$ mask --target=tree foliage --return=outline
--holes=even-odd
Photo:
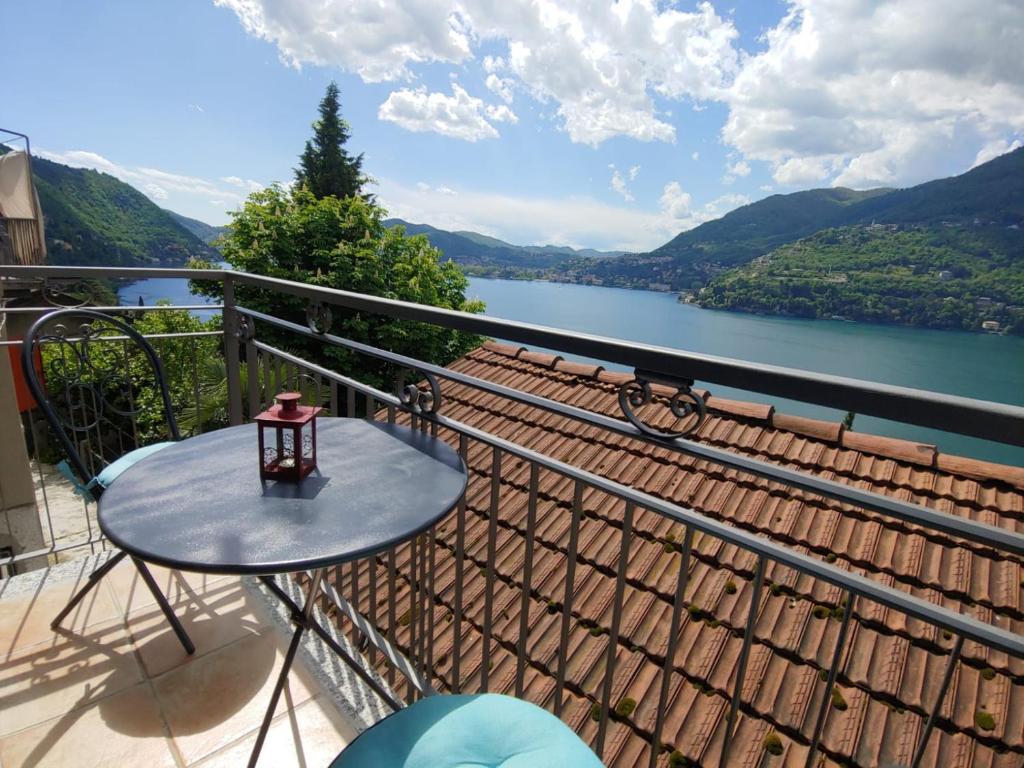
[[[704,307],[815,318],[839,317],[847,319],[951,329],[980,330],[983,322],[992,321],[1012,333],[1024,333],[1024,260],[1020,255],[1022,232],[1014,227],[981,224],[964,226],[846,227],[831,229],[780,248],[750,264],[720,274],[700,293],[699,302]]]
[[[364,181],[362,170],[363,154],[352,157],[344,147],[350,137],[349,126],[340,113],[339,90],[335,82],[331,82],[319,106],[319,117],[313,124],[314,135],[305,145],[296,174],[296,184],[306,187],[316,198],[331,196],[342,198],[359,195]]]
[[[383,222],[385,213],[381,207],[358,196],[342,198],[331,196],[319,199],[304,186],[287,191],[276,185],[252,194],[241,210],[236,212],[221,245],[224,259],[236,269],[261,275],[461,311],[481,312],[483,302],[466,300],[468,281],[455,263],[442,260],[440,251],[430,246],[425,236],[406,236],[402,227],[387,228]],[[446,364],[479,344],[479,337],[435,326],[333,307],[332,334],[438,364]],[[351,375],[369,384],[390,389],[393,372],[379,360],[263,324],[257,331],[259,338],[329,368]],[[306,300],[285,294],[241,285],[236,287],[236,301],[243,306],[305,326]],[[219,296],[219,283],[198,286],[207,295]]]

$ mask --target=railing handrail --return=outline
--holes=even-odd
[[[744,455],[684,438],[665,439],[653,438],[628,422],[483,379],[370,346],[328,333],[318,334],[303,326],[238,305],[238,313],[294,333],[339,346],[401,366],[442,378],[630,437],[676,450],[680,452],[816,494],[866,509],[931,530],[939,531],[1005,552],[1024,556],[1024,535],[1008,529],[945,513],[917,504]]]
[[[424,322],[466,332],[505,339],[654,372],[673,379],[711,382],[742,389],[1024,447],[1024,407],[778,366],[755,363],[457,311],[235,271],[155,268],[59,267],[5,266],[0,267],[0,277],[87,278],[123,278],[171,277],[200,280],[213,280],[266,288],[359,311],[365,311],[406,320]]]
[[[572,465],[441,414],[418,417],[497,448],[503,452],[558,473],[623,500],[653,511],[677,522],[813,577],[936,626],[945,628],[988,647],[997,649],[1019,658],[1024,658],[1024,636],[949,609],[826,562],[759,535],[711,518],[698,512]],[[252,341],[255,348],[370,396],[376,401],[398,408],[406,407],[398,397],[333,371],[263,342]]]

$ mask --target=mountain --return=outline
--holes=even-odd
[[[737,209],[720,218],[682,233],[650,253],[628,255],[612,263],[578,263],[571,268],[589,281],[638,288],[653,280],[680,290],[698,288],[725,269],[745,263],[822,230],[846,226],[862,226],[879,223],[907,226],[973,224],[975,219],[1006,226],[1024,223],[1024,147],[992,160],[961,175],[898,190],[884,188],[862,191],[839,188],[811,190],[784,195],[775,195]]]
[[[211,245],[214,241],[225,233],[228,227],[223,226],[216,226],[179,214],[168,209],[163,209],[173,220],[193,234],[206,244]]]
[[[694,298],[701,307],[767,314],[865,321],[962,330],[985,330],[1024,334],[1024,242],[1019,225],[973,221],[969,224],[933,223],[852,225],[821,231],[716,276]]]
[[[182,266],[190,257],[217,258],[217,253],[136,189],[112,176],[92,170],[75,168],[36,157],[31,161],[46,228],[48,263],[64,265],[143,266]]]
[[[469,274],[498,277],[534,277],[558,267],[575,258],[608,259],[621,256],[623,252],[613,251],[609,252],[549,245],[537,246],[517,246],[495,238],[469,231],[446,231],[428,225],[411,223],[398,219],[389,219],[384,222],[387,227],[403,226],[406,233],[411,235],[424,234],[432,246],[441,250],[445,257],[455,261]]]

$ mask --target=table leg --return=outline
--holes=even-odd
[[[374,691],[395,711],[403,707],[374,678],[365,668],[363,664],[356,661],[334,638],[330,633],[316,621],[311,619],[308,623],[307,628],[316,633],[325,644],[340,658]],[[301,609],[282,588],[277,584],[272,576],[259,577],[266,587],[283,603],[291,609],[293,614]]]
[[[286,682],[304,631],[310,624],[312,612],[324,573],[326,569],[316,569],[301,614],[293,614],[293,620],[296,626],[288,649],[252,752],[248,764],[248,768],[255,768],[264,742],[275,712],[277,704]]]

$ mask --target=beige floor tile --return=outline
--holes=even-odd
[[[11,733],[95,703],[104,698],[140,682],[144,679],[129,636],[120,620],[114,620],[103,624],[90,626],[80,634],[65,633],[57,635],[50,640],[13,653],[0,667],[0,735]]]
[[[132,561],[125,559],[106,576],[105,581],[114,594],[124,616],[141,609],[146,609],[155,604],[155,600]],[[239,581],[238,577],[195,573],[172,570],[153,565],[147,566],[163,594],[173,603],[202,592],[213,585],[229,580]]]
[[[195,762],[241,738],[259,726],[284,657],[285,641],[271,628],[265,634],[248,637],[172,670],[153,681],[159,702],[174,740],[187,764]],[[286,702],[293,707],[311,698],[318,688],[299,663],[292,668],[286,693],[278,704],[282,713]]]
[[[321,695],[278,717],[272,725],[260,754],[259,766],[270,768],[323,768],[357,735],[354,729],[340,717],[332,702]],[[246,764],[254,744],[256,733],[251,733],[242,740],[214,754],[197,764],[197,768],[231,768]]]
[[[86,583],[89,571],[84,564],[78,579],[67,579],[55,582],[44,579],[39,589],[34,591],[3,600],[0,612],[0,659],[6,659],[20,650],[50,639],[55,635],[49,624],[65,606],[73,594]],[[92,625],[111,620],[118,615],[117,605],[102,583],[93,589],[62,623],[64,629],[74,632],[79,632]]]
[[[13,767],[30,768],[34,766],[88,768],[105,768],[109,766],[143,766],[147,768],[173,768],[175,761],[160,716],[158,707],[147,684],[140,684],[104,699],[97,704],[65,715],[0,739],[0,765]]]
[[[221,580],[171,605],[175,614],[181,622],[196,648],[193,656],[187,654],[156,603],[134,611],[127,620],[127,624],[147,673],[151,677],[155,677],[179,665],[191,662],[232,642],[260,632],[267,627],[266,615],[238,580]]]

